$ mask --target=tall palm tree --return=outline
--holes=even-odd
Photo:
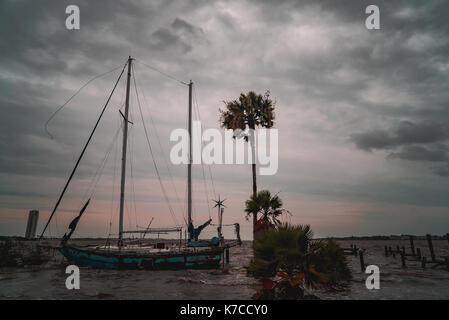
[[[241,93],[238,99],[230,101],[224,101],[225,105],[225,110],[220,110],[220,123],[222,128],[235,130],[239,129],[243,131],[250,129],[252,133],[258,127],[269,128],[273,127],[275,116],[274,111],[275,103],[270,98],[270,92],[266,91],[265,95],[257,94],[251,90],[247,94]],[[257,193],[256,172],[255,153],[254,136],[245,136],[246,143],[250,139],[251,144],[252,158],[253,197]],[[254,227],[257,221],[257,212],[253,212],[253,233],[254,231]]]
[[[267,220],[273,224],[276,225],[280,223],[278,217],[282,214],[288,212],[286,209],[282,208],[283,203],[277,194],[272,196],[269,190],[262,190],[257,193],[252,195],[250,199],[246,201],[245,213],[247,213],[247,217],[255,212],[256,214],[260,213],[263,219]]]

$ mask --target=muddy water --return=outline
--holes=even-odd
[[[404,246],[407,254],[411,254],[410,245],[408,240],[363,240],[358,241],[338,241],[344,247],[349,247],[351,243],[365,249],[364,258],[366,265],[377,265],[380,269],[380,290],[367,290],[365,284],[367,275],[361,271],[359,257],[347,256],[352,270],[353,278],[348,289],[344,291],[331,293],[327,292],[320,293],[320,297],[324,299],[445,299],[449,299],[449,272],[444,267],[432,268],[433,264],[427,264],[426,269],[422,269],[421,263],[407,256],[406,268],[402,268],[401,259],[400,255],[385,257],[384,252],[384,245],[390,246],[394,249]],[[449,243],[445,240],[433,240],[434,250],[437,257],[449,256]],[[415,248],[420,248],[423,256],[429,261],[431,260],[426,240],[415,240]]]
[[[217,270],[144,271],[123,271],[95,270],[87,268],[80,268],[81,278],[81,290],[67,290],[65,286],[65,262],[60,254],[55,254],[53,259],[44,266],[0,270],[0,299],[177,299],[250,299],[259,287],[258,281],[246,276],[246,268],[251,258],[251,245],[246,241],[243,246],[231,249],[231,263],[223,269]],[[342,246],[347,247],[353,243],[365,250],[365,264],[377,264],[381,272],[381,290],[366,290],[365,284],[366,274],[361,272],[358,257],[348,256],[348,261],[353,271],[353,279],[346,288],[338,292],[318,291],[312,292],[323,299],[449,299],[449,272],[442,269],[432,269],[430,264],[426,270],[422,269],[419,262],[407,261],[407,269],[402,268],[399,256],[387,258],[383,255],[385,244],[393,247],[405,245],[408,249],[408,241],[388,241],[341,241]],[[438,256],[449,256],[449,244],[445,241],[434,241],[435,250]],[[430,257],[425,241],[415,241],[415,246],[421,248],[424,256]]]

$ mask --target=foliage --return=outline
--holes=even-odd
[[[301,295],[305,287],[331,286],[350,279],[351,274],[343,251],[334,240],[329,239],[323,240],[312,240],[313,233],[309,225],[298,225],[280,224],[274,229],[259,235],[254,245],[254,257],[249,266],[248,271],[255,276],[271,281],[271,286],[265,283],[265,287],[254,297],[259,298],[268,298],[275,290],[280,291],[282,297],[291,299]]]
[[[0,242],[0,267],[12,267],[17,266],[22,255],[19,246],[16,244],[10,239],[7,239],[2,242]]]
[[[43,253],[40,247],[33,243],[25,246],[23,242],[15,241],[8,239],[0,242],[0,267],[15,267],[27,265],[39,265],[49,260]]]
[[[246,218],[248,218],[252,214],[256,213],[256,214],[260,213],[262,215],[262,219],[266,219],[274,224],[278,224],[281,222],[276,218],[284,213],[289,211],[282,208],[283,204],[282,200],[276,195],[272,196],[269,190],[263,190],[252,196],[250,199],[246,201],[245,211],[247,215]]]
[[[35,245],[28,249],[25,254],[22,257],[22,261],[24,265],[39,265],[48,261],[48,259],[44,254],[39,246]]]
[[[237,100],[228,101],[224,101],[227,110],[220,110],[220,123],[223,128],[235,130],[239,129],[245,131],[247,128],[254,129],[259,126],[266,128],[270,128],[273,126],[275,117],[274,110],[275,103],[270,98],[270,92],[268,91],[263,95],[251,91],[246,94],[241,93]]]

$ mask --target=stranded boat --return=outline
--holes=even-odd
[[[191,132],[192,128],[192,80],[187,84],[189,89],[189,108],[188,112],[189,120],[188,126],[190,143],[189,148],[189,161],[187,167],[187,215],[186,230],[188,234],[187,242],[182,240],[183,227],[161,228],[147,228],[143,230],[123,230],[125,191],[127,145],[128,137],[128,121],[131,76],[133,72],[133,58],[129,57],[103,109],[59,198],[47,222],[41,235],[42,238],[63,197],[76,170],[115,90],[127,66],[126,97],[124,115],[120,110],[123,120],[123,133],[119,222],[118,239],[115,247],[108,244],[101,246],[78,246],[70,243],[70,239],[81,217],[90,203],[90,198],[85,204],[79,214],[69,225],[69,232],[64,235],[58,249],[68,260],[80,265],[104,269],[148,269],[152,270],[163,269],[210,268],[218,268],[225,250],[232,246],[241,244],[239,232],[239,224],[234,224],[237,237],[235,241],[226,243],[222,234],[222,228],[223,200],[217,200],[215,205],[218,209],[218,218],[217,237],[213,237],[210,241],[198,240],[198,236],[204,228],[211,224],[212,218],[195,229],[192,220],[192,138]],[[150,233],[179,233],[179,243],[168,246],[162,242],[152,245],[141,243],[125,243],[124,235],[139,233],[144,235]]]

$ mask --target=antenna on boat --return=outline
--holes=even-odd
[[[227,207],[223,204],[226,199],[221,200],[219,195],[219,197],[218,200],[212,200],[216,203],[215,204],[213,208],[217,207],[218,209],[218,228],[217,228],[220,244],[223,244],[224,240],[222,232],[222,220],[224,209]]]
[[[119,232],[118,246],[120,250],[123,245],[123,225],[124,203],[125,188],[126,170],[126,163],[127,141],[128,130],[129,98],[130,88],[131,70],[133,58],[129,55],[128,62],[128,68],[127,81],[126,94],[125,111],[124,115],[122,114],[124,120],[123,133],[122,156],[121,179],[120,204]]]
[[[193,83],[191,79],[188,85],[189,89],[189,98],[188,121],[189,146],[188,171],[188,187],[187,185],[188,191],[188,218],[187,225],[189,236],[189,242],[194,239],[194,230],[192,220],[192,91]]]

